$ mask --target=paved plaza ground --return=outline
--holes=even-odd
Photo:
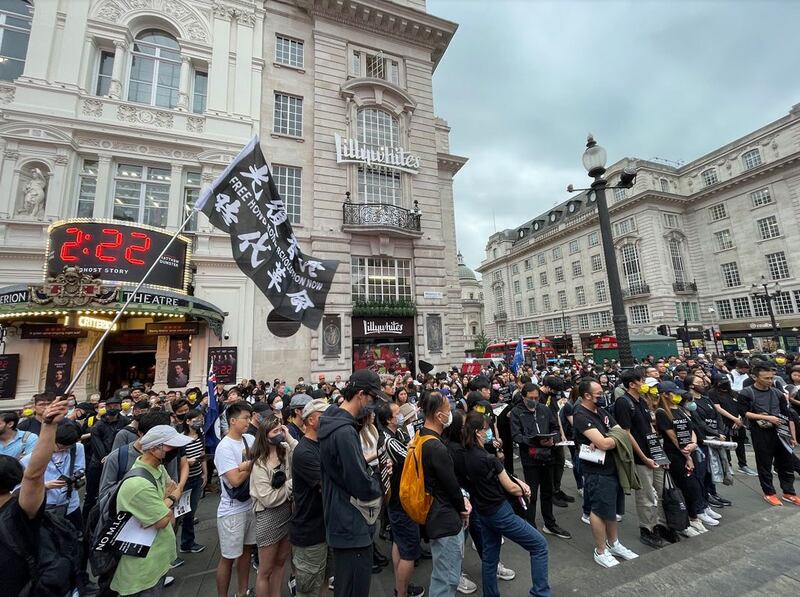
[[[641,555],[637,560],[626,562],[613,569],[602,569],[592,561],[593,544],[589,527],[581,522],[578,501],[565,509],[555,508],[558,524],[573,534],[571,541],[546,535],[550,550],[550,580],[554,596],[571,595],[658,596],[681,597],[780,595],[800,595],[800,508],[788,504],[781,508],[771,507],[763,501],[757,478],[736,474],[733,487],[719,487],[720,494],[734,502],[734,506],[719,510],[723,515],[722,523],[705,534],[658,550],[648,548],[639,542],[633,496],[628,497],[620,534],[621,542]],[[201,501],[197,541],[208,547],[201,554],[181,554],[187,564],[173,571],[176,581],[164,594],[169,597],[216,596],[215,569],[219,556],[215,516],[218,496],[210,493]],[[517,572],[516,578],[511,582],[498,581],[502,596],[524,597],[530,589],[530,572],[528,555],[518,546],[506,540],[501,553],[503,563]],[[375,597],[392,597],[393,575],[389,566],[381,574],[373,575],[371,594]],[[474,550],[467,546],[462,569],[479,585],[476,596],[480,595],[480,560]],[[416,569],[413,582],[427,587],[430,573],[430,560],[423,560]],[[571,470],[564,473],[564,491],[577,497]],[[379,549],[386,555],[390,550],[385,541],[378,540]],[[749,462],[754,466],[753,454],[749,451]],[[254,586],[255,574],[253,570],[250,585]],[[229,595],[235,594],[233,582]],[[800,480],[796,480],[796,487],[800,491]]]

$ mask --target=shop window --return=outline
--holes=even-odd
[[[165,32],[157,30],[145,30],[137,36],[133,48],[129,79],[128,100],[135,102],[168,108],[174,108],[177,104],[179,88],[181,59],[180,48],[175,38]]]
[[[388,259],[357,257],[351,257],[351,279],[353,300],[360,302],[375,301],[384,302],[392,300],[400,300],[411,301],[412,297],[411,280],[411,261],[404,259]]]
[[[135,222],[158,227],[166,227],[171,177],[171,170],[167,167],[159,167],[124,164],[117,164],[114,188],[114,203],[113,216],[116,220]]]

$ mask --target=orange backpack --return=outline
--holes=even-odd
[[[422,461],[422,447],[426,441],[437,438],[429,435],[424,436],[417,434],[410,444],[407,456],[405,460],[400,482],[399,491],[400,502],[407,515],[418,524],[425,524],[433,501],[433,496],[427,493],[425,489],[424,472]]]

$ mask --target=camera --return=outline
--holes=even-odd
[[[225,331],[223,335],[223,337],[226,341],[227,340],[230,338],[230,333],[227,331]]]
[[[71,477],[64,475],[63,474],[60,478],[65,481],[68,487],[70,486],[74,489],[79,489],[84,486],[86,482],[85,477],[85,472],[79,471],[74,473]]]

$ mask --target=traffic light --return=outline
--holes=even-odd
[[[715,341],[718,341],[722,339],[722,333],[719,331],[715,331],[714,333],[714,337]]]
[[[712,333],[710,329],[704,329],[703,332],[703,336],[705,340],[711,341],[713,340]]]

